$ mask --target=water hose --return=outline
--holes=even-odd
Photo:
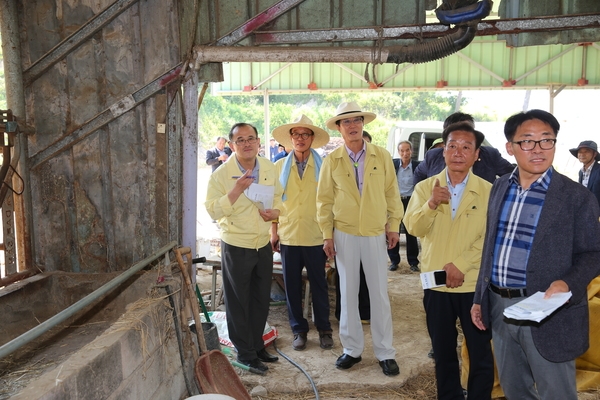
[[[319,400],[320,398],[317,387],[312,378],[303,368],[292,359],[278,349],[276,345],[276,338],[273,342],[273,346],[277,353],[280,355],[297,368],[306,376],[310,383],[312,387],[315,397],[316,400]]]

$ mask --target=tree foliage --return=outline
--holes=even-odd
[[[457,96],[449,93],[409,91],[405,92],[369,92],[269,95],[269,127],[271,131],[276,127],[291,122],[302,113],[308,116],[315,125],[325,128],[325,121],[333,116],[338,105],[344,101],[356,101],[364,111],[374,112],[378,117],[364,128],[373,136],[374,143],[385,147],[388,132],[393,125],[400,121],[442,121],[454,110]],[[215,96],[206,93],[199,114],[199,133],[201,142],[206,149],[212,146],[217,136],[227,136],[231,126],[237,122],[247,122],[256,126],[263,144],[265,141],[264,100],[262,96],[251,95],[233,96]],[[331,136],[340,136],[338,131],[329,131]],[[461,98],[461,105],[466,105],[466,100]]]

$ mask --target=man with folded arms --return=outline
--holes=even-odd
[[[589,190],[559,173],[552,167],[560,125],[553,115],[543,110],[531,110],[513,115],[505,122],[506,150],[516,158],[517,168],[513,172],[498,179],[493,185],[488,208],[487,225],[481,267],[471,313],[472,321],[482,332],[491,330],[500,383],[507,399],[550,399],[577,400],[575,359],[586,351],[589,345],[589,320],[587,289],[589,282],[600,273],[600,210],[595,197]],[[539,291],[544,292],[546,297],[571,291],[572,295],[568,303],[539,323],[516,320],[504,317],[504,309]]]
[[[252,125],[245,123],[236,123],[230,130],[229,139],[234,148],[235,152],[225,163],[212,174],[208,185],[205,206],[210,216],[219,223],[221,235],[222,269],[224,295],[229,336],[237,351],[237,359],[241,363],[265,372],[269,368],[262,362],[273,362],[279,359],[266,351],[262,337],[269,311],[273,264],[273,256],[269,233],[272,221],[280,217],[282,189],[277,176],[274,164],[266,158],[258,156],[260,141],[256,128]],[[245,192],[253,183],[268,186],[274,186],[273,209],[266,209],[246,196]]]
[[[336,360],[336,367],[346,370],[361,361],[361,355],[364,349],[364,337],[358,307],[358,299],[360,268],[362,262],[369,291],[371,310],[371,329],[374,353],[385,375],[399,375],[399,368],[395,360],[395,350],[393,346],[393,330],[390,305],[387,289],[387,249],[395,246],[398,241],[399,224],[403,214],[395,172],[391,156],[387,150],[363,140],[363,126],[376,118],[375,114],[362,111],[355,101],[338,105],[335,116],[326,121],[327,128],[340,131],[345,143],[324,159],[317,191],[317,219],[323,234],[325,252],[329,258],[335,257],[340,277],[341,304],[340,327],[340,338],[345,353]]]
[[[479,149],[484,139],[484,135],[465,122],[447,126],[442,135],[445,145],[443,150],[446,166],[442,172],[417,184],[409,202],[404,221],[407,231],[422,239],[421,270],[425,272],[445,270],[446,282],[444,286],[425,289],[423,300],[428,331],[433,345],[438,399],[464,399],[457,349],[457,337],[456,320],[459,319],[470,357],[470,364],[467,391],[469,399],[490,399],[494,380],[493,359],[489,332],[477,329],[471,321],[470,314],[481,258],[487,207],[491,184],[473,173],[471,168],[479,156]]]

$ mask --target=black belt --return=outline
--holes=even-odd
[[[506,298],[512,298],[527,297],[526,288],[518,289],[500,288],[492,284],[490,284],[490,290],[500,295],[501,297]]]
[[[412,197],[410,196],[401,196],[401,200],[409,199]]]

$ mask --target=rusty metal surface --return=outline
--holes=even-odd
[[[35,154],[30,157],[30,169],[36,169],[40,164],[72,146],[92,133],[119,117],[123,113],[113,113],[109,107],[95,116],[89,121],[74,131],[65,135],[59,140],[52,145]],[[180,63],[173,68],[130,95],[134,102],[130,109],[136,107],[155,94],[164,88],[178,72],[181,65]]]
[[[59,61],[52,64],[26,88],[27,123],[36,134],[28,136],[30,174],[33,209],[34,257],[28,265],[44,266],[49,271],[57,270],[99,272],[118,270],[142,258],[165,237],[166,220],[178,219],[177,211],[169,215],[163,204],[157,209],[157,190],[166,191],[166,176],[157,172],[156,168],[170,168],[171,161],[163,153],[158,164],[156,157],[156,115],[158,104],[151,98],[178,76],[176,67],[180,64],[179,29],[176,3],[159,0],[129,1],[100,0],[92,2],[56,2],[52,0],[29,2],[20,0],[23,59],[25,65],[31,65],[49,53]],[[87,27],[110,18],[101,15],[108,7],[126,4],[130,6],[111,15],[112,19],[86,38],[84,32]],[[51,50],[66,39],[75,39],[72,50],[60,55]],[[180,203],[175,199],[175,211]]]
[[[323,43],[353,41],[368,41],[402,39],[419,39],[436,38],[448,35],[457,29],[440,24],[426,24],[424,25],[398,26],[362,27],[337,29],[317,29],[286,31],[257,31],[254,35],[254,41],[256,45],[267,44],[288,44]],[[559,31],[589,28],[600,28],[600,13],[595,14],[573,15],[550,17],[527,18],[496,20],[484,20],[477,25],[477,36],[484,36],[531,32]]]
[[[219,46],[224,46],[231,45],[243,39],[256,30],[280,16],[289,10],[301,4],[304,0],[282,0],[245,22],[240,26],[229,33],[219,38],[215,44]]]
[[[27,86],[45,71],[58,62],[101,29],[138,0],[116,0],[115,2],[79,28],[78,30],[62,41],[51,50],[39,59],[32,63],[23,73],[24,84]]]
[[[2,225],[3,237],[2,250],[4,253],[5,275],[7,277],[18,272],[17,265],[17,249],[16,244],[15,223],[14,204],[13,193],[11,192],[4,200],[2,204]]]

